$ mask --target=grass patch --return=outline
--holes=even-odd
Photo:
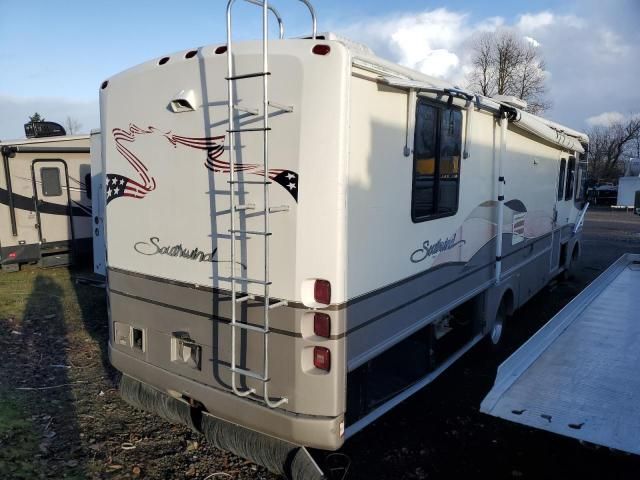
[[[26,414],[13,399],[9,398],[4,392],[0,392],[0,474],[2,478],[21,479],[33,479],[37,473],[37,468],[32,459],[38,447],[38,435],[32,422],[28,419]]]

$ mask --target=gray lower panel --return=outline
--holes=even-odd
[[[109,344],[109,354],[111,363],[126,375],[165,395],[169,392],[176,394],[183,393],[200,402],[205,410],[219,419],[232,424],[240,425],[248,429],[298,445],[328,450],[337,450],[345,440],[341,434],[343,426],[343,417],[326,417],[290,414],[279,409],[271,409],[258,402],[238,397],[229,392],[222,391],[194,380],[175,374],[114,349],[112,344]],[[184,412],[165,416],[171,421],[183,423],[180,419],[184,417]],[[147,403],[131,402],[140,408],[147,408]],[[150,406],[156,405],[153,401]]]
[[[515,422],[632,453],[640,454],[640,402],[640,315],[640,255],[627,254],[615,263],[543,327],[540,331],[499,367],[495,385],[482,403],[481,410],[486,413]]]

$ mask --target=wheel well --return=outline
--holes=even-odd
[[[501,303],[505,302],[504,303],[507,309],[507,313],[508,315],[512,315],[515,309],[515,305],[514,300],[515,300],[513,291],[511,288],[507,288],[503,294],[502,298]]]

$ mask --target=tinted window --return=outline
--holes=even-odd
[[[570,157],[568,163],[567,174],[567,178],[565,190],[565,195],[564,199],[567,200],[571,199],[573,196],[574,179],[575,167],[575,157]]]
[[[92,193],[91,174],[87,173],[84,178],[84,181],[87,198],[90,199],[92,198]]]
[[[566,159],[561,159],[560,166],[558,185],[557,197],[558,201],[563,199],[564,191],[564,184],[566,168]]]
[[[461,135],[462,115],[459,110],[450,109],[440,110],[440,155],[438,164],[439,168],[438,197],[438,214],[453,214],[457,211],[461,146]]]
[[[43,196],[58,196],[62,195],[62,189],[60,179],[60,173],[59,168],[55,167],[43,167],[40,171],[41,175]]]
[[[421,221],[433,218],[455,214],[458,207],[458,195],[459,191],[462,113],[458,110],[444,107],[438,107],[421,101],[417,104],[414,145],[414,164],[412,202],[412,217],[414,221]]]

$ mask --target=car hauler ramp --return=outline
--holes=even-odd
[[[640,454],[640,254],[626,254],[613,264],[499,367],[495,384],[480,406],[482,412],[515,422],[631,453]]]

